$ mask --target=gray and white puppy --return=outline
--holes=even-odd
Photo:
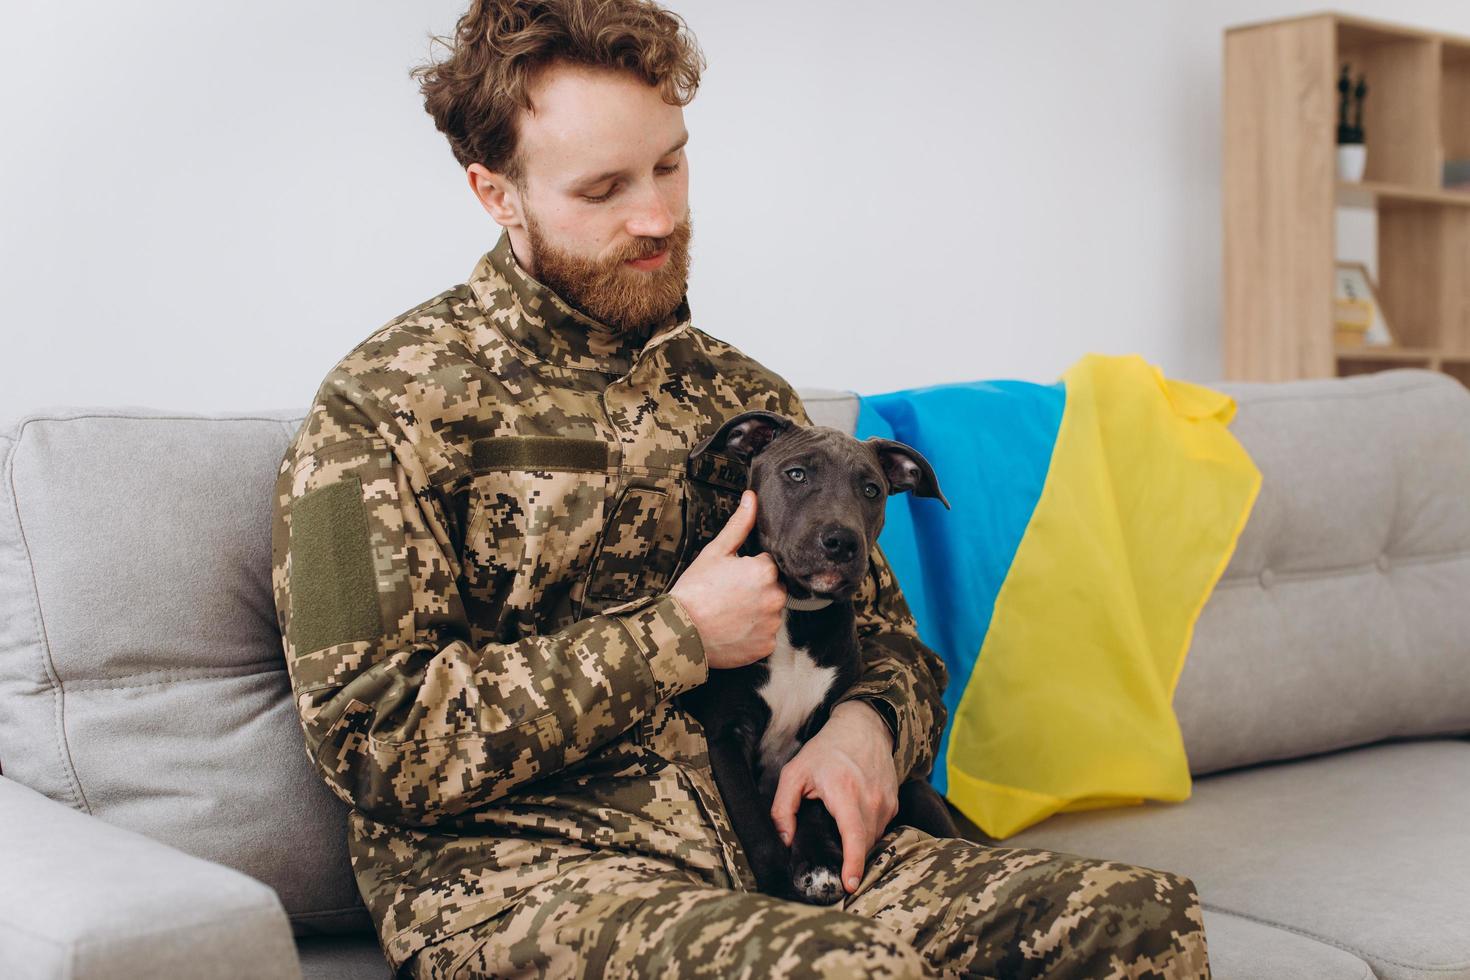
[[[788,593],[788,608],[772,654],[743,668],[712,672],[707,683],[680,698],[706,730],[714,776],[762,892],[817,905],[841,900],[842,843],[835,822],[819,799],[800,802],[796,832],[789,848],[781,842],[769,813],[783,766],[825,723],[837,699],[860,677],[862,664],[852,599],[869,571],[869,554],[883,525],[887,497],[904,491],[945,501],[930,463],[904,443],[874,438],[861,441],[835,428],[800,425],[774,412],[754,411],[734,416],[690,452],[691,459],[713,453],[747,465],[747,486],[758,494],[757,524],[740,553],[770,553]],[[958,836],[946,805],[926,780],[910,779],[899,786],[899,811],[890,825],[909,824],[936,836]]]

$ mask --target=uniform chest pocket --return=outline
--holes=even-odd
[[[504,633],[508,616],[516,621],[518,632],[561,606],[589,563],[603,525],[608,481],[606,444],[598,440],[557,437],[500,437],[476,441],[472,447],[472,491],[464,547],[465,596],[476,611],[471,618],[494,634]]]
[[[619,496],[605,529],[602,543],[593,562],[586,584],[584,613],[592,613],[614,604],[665,591],[671,583],[683,537],[683,526],[680,493],[677,485],[650,485],[635,482],[626,487]]]

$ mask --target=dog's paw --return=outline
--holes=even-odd
[[[808,904],[823,905],[831,905],[841,900],[844,896],[844,889],[841,882],[839,872],[827,867],[813,866],[798,870],[793,877],[793,885],[800,899]]]

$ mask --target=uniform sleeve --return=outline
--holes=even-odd
[[[679,601],[669,594],[644,597],[579,621],[559,632],[473,647],[458,585],[458,563],[441,496],[427,485],[409,439],[396,435],[391,423],[355,417],[352,410],[338,407],[307,421],[329,439],[302,456],[288,450],[276,487],[272,538],[273,588],[289,673],[309,755],[339,798],[374,818],[402,825],[429,825],[500,797],[517,786],[575,763],[649,714],[661,701],[703,683],[709,671],[698,632]]]
[[[926,776],[931,770],[947,714],[942,695],[948,679],[943,659],[919,640],[916,625],[881,549],[875,545],[870,555],[870,573],[853,601],[864,664],[862,676],[838,701],[864,698],[872,701],[895,735],[895,766],[901,781],[912,776]]]
[[[894,737],[895,766],[901,782],[911,775],[923,777],[930,773],[947,715],[942,695],[949,677],[943,659],[920,641],[915,622],[888,563],[876,544],[870,553],[869,572],[853,599],[864,669],[856,683],[837,701],[867,699],[884,719]],[[798,395],[787,383],[778,386],[775,410],[803,424],[812,424]]]

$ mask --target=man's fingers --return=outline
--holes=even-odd
[[[789,845],[794,834],[796,813],[806,787],[805,782],[794,768],[788,765],[781,772],[772,805],[771,816],[783,842]]]
[[[756,497],[754,492],[748,489],[742,492],[740,503],[736,510],[706,548],[720,554],[734,555],[748,536],[755,523]]]
[[[867,833],[862,816],[854,800],[845,796],[839,799],[823,801],[837,825],[842,842],[843,854],[842,881],[848,892],[855,891],[862,875],[867,849]]]

